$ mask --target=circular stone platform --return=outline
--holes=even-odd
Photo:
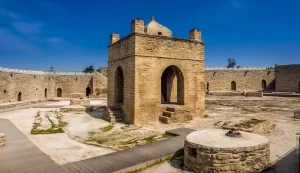
[[[5,142],[5,134],[4,133],[0,133],[0,150],[3,146],[4,148]]]
[[[270,144],[268,139],[262,136],[256,134],[240,131],[242,137],[238,138],[230,137],[225,135],[229,130],[215,129],[204,130],[196,131],[191,133],[186,137],[184,149],[184,161],[185,165],[188,169],[192,170],[197,173],[201,173],[222,172],[226,173],[233,172],[241,172],[245,173],[260,172],[268,166],[270,162]]]

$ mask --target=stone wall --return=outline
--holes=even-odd
[[[193,116],[200,116],[204,114],[205,100],[204,60],[204,43],[200,41],[159,36],[145,34],[144,31],[139,29],[143,24],[143,20],[133,20],[132,27],[132,33],[120,40],[116,39],[111,40],[111,44],[109,47],[109,57],[107,74],[108,80],[108,106],[122,106],[125,121],[130,123],[137,124],[155,123],[159,121],[159,116],[162,115],[161,101],[162,93],[161,89],[162,77],[163,72],[169,67],[174,67],[182,74],[181,79],[182,84],[181,91],[183,96],[179,102],[184,105],[185,109],[189,110]],[[120,91],[119,86],[116,81],[118,79],[117,72],[117,68],[121,68],[124,76],[124,87],[123,91],[124,100],[120,104],[117,99],[117,92]]]
[[[276,76],[275,74],[276,84],[276,91],[281,92],[300,92],[300,64],[296,64],[292,65],[283,65],[275,66]]]
[[[236,84],[236,91],[244,92],[245,91],[263,91],[261,90],[270,91],[275,91],[275,72],[274,68],[260,68],[262,69],[256,68],[257,69],[249,68],[231,69],[223,68],[219,68],[211,69],[207,68],[206,70],[205,68],[206,89],[209,89],[209,91],[231,91],[231,83],[234,81]],[[264,89],[263,90],[262,81],[265,80],[266,82],[266,88]],[[209,85],[208,87],[206,86]]]
[[[16,70],[6,69],[0,68],[0,103],[15,102],[19,99],[22,101],[31,100],[42,100],[49,99],[57,97],[57,90],[59,87],[62,91],[62,97],[70,97],[72,93],[86,93],[86,88],[90,87],[92,91],[98,87],[102,92],[106,92],[106,88],[107,80],[103,75],[97,72],[93,74],[78,73],[72,72],[50,72],[36,71]],[[93,79],[95,79],[95,84],[93,83]],[[95,95],[96,97],[100,97],[100,95]]]
[[[194,145],[185,141],[184,150],[184,162],[188,169],[192,170],[196,173],[203,173],[220,172],[225,173],[240,172],[247,173],[260,172],[269,166],[270,162],[270,143],[265,143],[255,146],[242,147],[234,148],[218,148],[199,145]]]

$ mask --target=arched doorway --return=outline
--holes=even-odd
[[[19,92],[18,95],[18,101],[22,101],[22,92]]]
[[[237,82],[233,81],[231,83],[231,90],[236,91],[236,83]]]
[[[118,103],[123,103],[124,99],[124,76],[122,68],[119,66],[116,71],[115,78],[115,102]]]
[[[44,95],[46,99],[47,97],[47,87],[44,92]]]
[[[182,71],[177,67],[173,65],[168,67],[167,67],[162,74],[161,79],[161,103],[164,104],[164,103],[171,104],[179,104],[183,105],[184,103],[184,79]]]
[[[87,87],[86,90],[86,96],[89,96],[92,92],[90,87]]]
[[[62,90],[63,89],[59,88],[57,90],[57,97],[62,97]]]
[[[266,80],[262,80],[261,85],[262,85],[262,89],[266,89]]]
[[[208,93],[209,91],[209,82],[207,82],[206,89]]]

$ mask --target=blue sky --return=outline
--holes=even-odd
[[[52,66],[59,71],[82,71],[86,66],[107,67],[107,47],[109,43],[109,34],[118,33],[123,37],[130,33],[130,22],[135,18],[142,18],[147,24],[153,16],[160,23],[172,30],[174,37],[188,38],[188,31],[193,28],[199,28],[202,32],[202,38],[205,43],[205,67],[225,67],[229,58],[235,58],[237,65],[244,67],[264,67],[276,64],[287,64],[300,63],[300,0],[171,0],[72,0],[54,0],[50,1],[40,0],[0,0],[0,67],[39,70],[47,70]]]

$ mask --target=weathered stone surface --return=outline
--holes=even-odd
[[[184,147],[184,163],[187,168],[197,173],[203,173],[220,172],[225,173],[240,172],[247,173],[260,172],[266,168],[270,165],[270,144],[268,140],[264,137],[252,133],[242,132],[242,138],[232,138],[225,135],[227,131],[223,130],[217,130],[204,130],[200,133],[194,132],[187,136]]]
[[[71,96],[71,98],[76,99],[78,99],[83,98],[81,99],[85,98],[85,94],[83,93],[72,93]]]
[[[155,123],[159,121],[159,116],[162,116],[164,111],[161,107],[163,101],[161,88],[162,76],[165,71],[168,67],[177,70],[172,78],[176,76],[179,80],[178,84],[172,86],[172,92],[177,92],[177,98],[171,94],[170,102],[174,99],[183,105],[185,110],[189,110],[191,117],[200,116],[204,116],[205,100],[204,59],[204,43],[194,37],[200,37],[200,32],[192,36],[193,40],[187,39],[182,39],[157,35],[150,35],[144,32],[144,23],[141,19],[132,21],[132,33],[120,40],[109,45],[109,53],[107,74],[108,80],[108,106],[114,106],[121,105],[125,121],[130,123],[137,124]],[[124,79],[123,88],[117,81],[119,74],[117,70],[121,68]],[[122,92],[123,102],[119,102],[118,95]]]
[[[89,112],[93,110],[93,106],[87,105],[89,106],[75,105],[67,105],[69,106],[65,106],[61,108],[60,109],[61,112]]]
[[[4,133],[0,133],[0,149],[4,147],[5,145],[5,141],[6,137]]]
[[[215,126],[219,128],[226,129],[233,129],[248,132],[260,134],[268,133],[275,129],[275,124],[272,123],[266,120],[254,119],[246,119],[238,122],[224,121],[222,121],[215,123]]]
[[[300,91],[300,64],[295,64],[291,65],[281,65],[275,66],[276,72],[276,91],[279,92],[295,92],[299,93]]]
[[[247,97],[263,97],[263,92],[246,92],[245,95]]]
[[[71,99],[70,101],[70,105],[90,105],[90,100],[85,98],[86,99]]]

